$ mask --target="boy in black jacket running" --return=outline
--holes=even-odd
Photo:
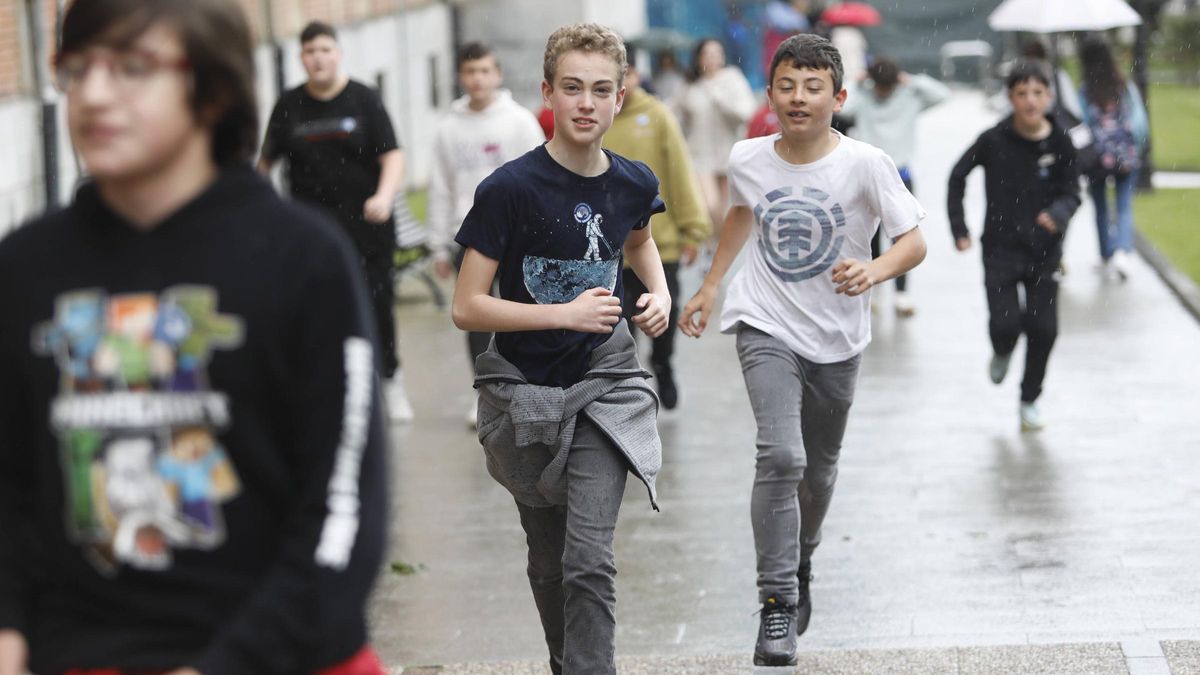
[[[93,0],[74,2],[65,16],[57,68],[73,144],[91,177],[67,208],[18,229],[0,241],[0,639],[0,675],[35,673],[214,675],[381,675],[384,671],[367,643],[364,608],[384,551],[387,507],[384,429],[374,361],[378,343],[352,245],[344,234],[311,209],[282,201],[248,163],[258,137],[252,38],[245,16],[235,0]]]
[[[994,352],[988,370],[995,384],[1003,382],[1019,335],[1024,331],[1028,344],[1019,410],[1021,429],[1028,432],[1044,427],[1036,401],[1041,393],[1048,359],[1057,334],[1057,268],[1062,256],[1062,243],[1069,221],[1080,204],[1074,148],[1065,130],[1057,127],[1046,113],[1050,100],[1049,78],[1038,64],[1024,60],[1014,66],[1006,82],[1013,113],[982,134],[953,167],[948,186],[948,214],[957,249],[964,252],[972,246],[961,205],[967,176],[977,166],[984,166],[987,208],[981,239],[989,313],[989,330]],[[1025,305],[1020,307],[1017,285],[1025,286]]]

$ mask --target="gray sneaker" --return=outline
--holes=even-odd
[[[1004,355],[994,354],[989,363],[989,375],[992,382],[996,384],[1002,383],[1008,371],[1012,356],[1011,352]]]
[[[767,598],[760,613],[760,627],[753,660],[755,666],[795,666],[798,660],[796,635],[797,607],[786,603],[774,596]]]

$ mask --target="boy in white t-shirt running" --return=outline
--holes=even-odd
[[[803,33],[781,43],[772,60],[768,100],[780,119],[781,133],[737,142],[730,155],[731,203],[713,262],[700,290],[686,305],[678,322],[683,333],[696,338],[705,330],[723,278],[752,232],[754,242],[746,262],[730,283],[721,318],[721,331],[737,333],[737,348],[758,429],[756,467],[751,506],[756,551],[761,621],[754,657],[755,665],[791,665],[796,663],[796,637],[806,630],[811,612],[808,589],[812,553],[820,541],[821,526],[829,506],[837,473],[837,462],[863,351],[870,340],[869,289],[912,269],[924,258],[926,247],[918,225],[926,213],[903,185],[892,161],[880,150],[831,130],[832,115],[840,110],[846,98],[840,54],[827,39]],[[894,246],[872,261],[870,241],[881,221]]]

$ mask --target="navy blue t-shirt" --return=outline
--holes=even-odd
[[[593,177],[581,176],[556,163],[542,145],[503,165],[482,182],[476,192],[473,205],[456,236],[456,241],[498,262],[500,298],[528,304],[558,304],[570,302],[587,290],[602,286],[621,298],[622,248],[631,230],[646,228],[651,216],[666,209],[658,193],[658,180],[646,165],[606,151],[611,165],[603,174]],[[563,330],[497,333],[496,340],[499,353],[520,369],[530,384],[568,388],[582,379],[592,350],[605,341],[610,335]]]

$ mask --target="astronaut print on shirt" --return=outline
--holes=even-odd
[[[815,277],[829,270],[838,259],[845,241],[843,229],[846,225],[846,217],[840,204],[833,201],[830,195],[821,190],[809,187],[799,188],[785,186],[766,194],[767,203],[754,206],[754,215],[761,230],[758,245],[769,270],[783,282],[798,282]]]
[[[585,291],[594,288],[604,288],[615,292],[617,276],[621,262],[621,247],[613,244],[605,235],[603,228],[604,218],[587,203],[582,202],[574,207],[570,222],[580,229],[586,244],[580,259],[563,260],[534,256],[525,256],[523,260],[523,271],[526,289],[539,304],[558,304],[569,303]]]
[[[207,366],[213,350],[237,348],[244,338],[241,319],[218,313],[218,297],[212,289],[199,286],[174,286],[162,292],[110,295],[99,289],[78,290],[58,296],[54,318],[35,328],[32,336],[34,352],[55,358],[60,374],[59,395],[51,402],[50,423],[60,442],[65,494],[64,516],[68,533],[100,572],[111,575],[122,565],[144,570],[164,570],[171,566],[175,549],[214,549],[226,539],[221,504],[239,494],[240,482],[216,435],[230,424],[228,397],[209,389]]]

